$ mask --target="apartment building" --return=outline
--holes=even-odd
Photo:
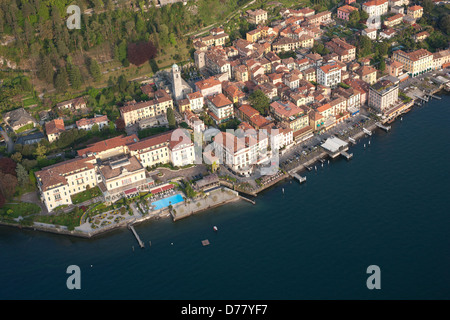
[[[259,131],[255,136],[247,134],[243,137],[238,137],[228,132],[219,132],[213,139],[213,143],[215,154],[221,161],[224,164],[241,175],[249,175],[252,171],[254,165],[260,164],[267,160],[268,137]]]
[[[255,25],[262,24],[266,23],[266,22],[268,18],[267,11],[261,9],[257,9],[253,10],[246,10],[248,22]]]
[[[188,108],[192,111],[195,111],[202,110],[204,105],[204,98],[201,92],[197,91],[198,92],[195,92],[187,94],[187,99],[188,99],[190,104],[190,108]]]
[[[376,82],[377,78],[377,69],[374,68],[370,66],[363,66],[356,71],[356,72],[360,77],[362,80],[370,84],[374,84]]]
[[[383,113],[390,108],[396,103],[398,99],[399,87],[399,79],[391,76],[387,76],[382,78],[377,82],[374,85],[370,86],[369,93],[369,98],[368,102],[369,106],[373,108],[379,112]]]
[[[209,115],[212,117],[216,124],[219,124],[231,119],[234,118],[234,111],[233,104],[224,94],[220,93],[215,95],[209,96],[207,97],[206,101],[209,111]]]
[[[349,19],[351,12],[356,11],[358,11],[359,10],[355,7],[349,5],[345,5],[340,7],[337,9],[337,17],[341,19],[349,21]]]
[[[412,52],[407,53],[401,50],[394,51],[393,54],[392,59],[399,62],[403,65],[404,69],[408,72],[409,76],[414,77],[429,71],[433,70],[433,54],[428,51],[429,50],[423,49],[419,49]]]
[[[333,64],[328,64],[317,68],[317,81],[318,83],[328,87],[335,88],[341,81],[341,68],[335,63],[331,63]]]
[[[347,42],[339,38],[334,38],[330,40],[332,41],[326,42],[325,47],[327,48],[338,55],[339,61],[344,62],[348,62],[354,60],[356,56],[356,47],[347,43]]]
[[[395,15],[385,19],[384,24],[387,27],[392,27],[397,25],[403,22],[403,19],[404,15],[400,13],[396,14]]]
[[[162,114],[166,114],[168,108],[173,108],[173,100],[166,91],[160,89],[155,92],[155,97],[153,100],[140,102],[139,103],[134,100],[126,103],[124,106],[119,109],[121,116],[124,121],[126,126],[130,126],[139,122],[140,120],[161,115]]]
[[[414,5],[410,7],[408,7],[407,14],[409,16],[414,19],[418,19],[422,17],[423,13],[423,7],[422,7],[418,5]]]
[[[195,91],[199,91],[202,95],[205,98],[209,97],[208,96],[217,94],[222,93],[222,88],[221,81],[217,80],[213,77],[212,77],[199,81],[195,83]]]
[[[95,157],[91,156],[92,157],[78,158],[62,162],[42,169],[42,170],[35,172],[38,188],[40,192],[41,201],[44,203],[49,212],[62,205],[68,205],[72,204],[71,196],[80,192],[85,191],[87,187],[91,188],[97,186],[97,175],[95,171]]]

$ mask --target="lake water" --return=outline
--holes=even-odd
[[[417,107],[394,123],[389,133],[379,130],[370,138],[371,144],[367,148],[368,137],[349,149],[354,155],[352,160],[336,159],[314,171],[301,173],[307,176],[307,182],[286,181],[258,195],[255,206],[242,200],[176,222],[166,219],[146,222],[134,227],[147,247],[141,250],[130,230],[122,229],[88,240],[0,226],[0,299],[285,299],[450,299],[450,212],[449,207],[450,177],[450,96],[444,96],[442,100],[434,100],[422,107]],[[68,265],[78,265],[81,269],[81,290],[67,290]],[[381,290],[367,290],[368,265],[378,265],[381,271]],[[205,238],[211,242],[209,246],[200,245]],[[214,233],[213,226],[219,227]]]

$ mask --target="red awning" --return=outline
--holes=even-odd
[[[133,188],[125,191],[124,190],[125,195],[131,194],[139,191],[135,188]]]
[[[150,190],[151,193],[154,194],[165,191],[172,189],[174,186],[172,184],[168,184],[161,187],[158,187]]]

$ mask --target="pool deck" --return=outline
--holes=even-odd
[[[224,187],[208,192],[206,192],[206,196],[202,198],[190,199],[184,202],[173,205],[173,209],[170,213],[174,222],[178,220],[209,209],[223,205],[230,202],[239,200],[240,198],[238,192]]]

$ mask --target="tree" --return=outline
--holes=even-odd
[[[172,108],[168,108],[167,111],[167,119],[169,124],[169,128],[172,129],[176,128],[176,122],[174,112]]]
[[[258,111],[263,115],[267,115],[268,113],[269,108],[270,104],[270,99],[260,90],[255,90],[249,97],[250,104]]]
[[[82,78],[80,70],[77,66],[70,64],[68,67],[68,72],[69,78],[72,88],[76,90],[79,89],[82,83]]]
[[[431,0],[424,0],[423,2],[422,0],[422,5],[424,12],[425,13],[429,15],[430,15],[433,9],[434,5],[433,1]]]
[[[100,81],[102,76],[99,64],[98,63],[95,59],[90,59],[89,64],[89,71],[95,82],[96,82]]]
[[[14,175],[8,174],[0,173],[0,192],[3,194],[4,198],[8,200],[12,198],[15,192],[17,185],[17,179]]]
[[[445,33],[448,35],[450,35],[450,15],[446,14],[448,15],[443,15],[441,16],[438,24],[440,29]]]
[[[10,158],[0,158],[0,172],[7,174],[15,175],[16,173],[16,163]]]
[[[55,77],[54,85],[56,90],[60,92],[63,92],[67,90],[68,88],[68,76],[65,68],[63,67],[59,69],[59,70]]]
[[[46,81],[48,83],[52,83],[53,79],[54,72],[53,70],[53,66],[48,55],[44,55],[41,59],[40,63],[38,65],[37,75],[39,79]]]
[[[46,147],[40,143],[39,143],[37,147],[35,152],[35,156],[36,156],[38,161],[46,158],[45,156],[48,151]]]
[[[29,176],[27,170],[21,164],[17,164],[16,171],[17,179],[20,186],[24,186],[24,185],[28,184],[29,180]]]
[[[15,152],[12,156],[11,154],[11,159],[17,163],[21,162],[22,160],[22,154],[19,152]]]

